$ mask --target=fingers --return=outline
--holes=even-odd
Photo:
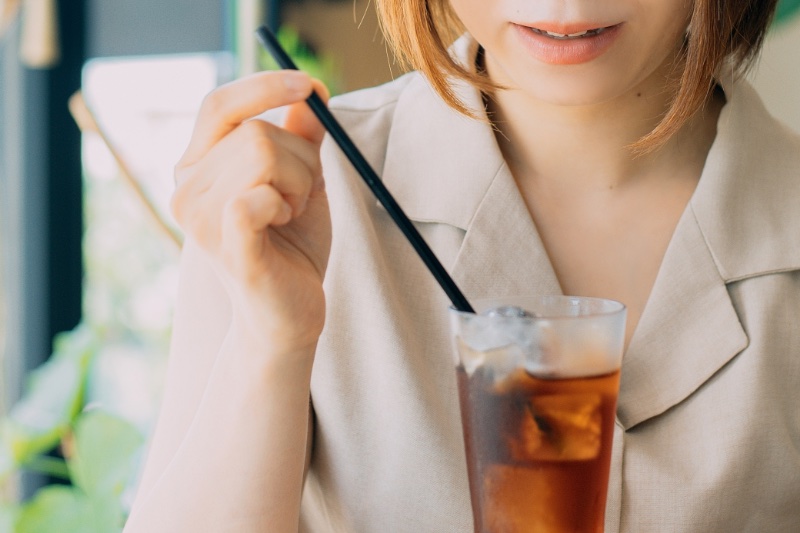
[[[291,219],[291,208],[276,189],[268,185],[260,185],[243,192],[228,202],[223,212],[222,231],[224,246],[222,253],[229,269],[245,281],[254,277],[259,273],[253,269],[262,263],[258,260],[263,257],[265,250],[270,244],[264,230],[268,226],[278,226],[288,223]]]
[[[317,145],[321,144],[323,138],[325,133],[325,129],[310,109],[306,103],[298,103],[290,106],[284,121],[284,127],[288,130],[308,140]],[[314,90],[322,99],[326,104],[329,99],[330,95],[326,87],[320,80],[312,80]]]
[[[284,121],[284,127],[288,130],[304,138],[313,143],[317,150],[321,144],[325,134],[325,130],[323,125],[319,121],[311,110],[309,106],[304,103],[298,103],[290,106]],[[314,90],[322,99],[325,103],[329,102],[330,94],[325,85],[320,81],[316,79],[312,80]],[[317,191],[324,190],[325,186],[323,177],[321,172],[315,176],[313,184],[313,190]]]
[[[308,141],[271,124],[258,120],[251,120],[241,125],[215,145],[204,158],[193,165],[176,170],[177,195],[184,196],[188,193],[216,198],[220,208],[227,199],[237,195],[241,191],[263,183],[277,188],[291,206],[295,217],[302,212],[309,194],[322,172],[318,148]]]
[[[285,70],[257,73],[222,86],[210,93],[205,99],[201,107],[189,145],[179,165],[190,165],[201,158],[221,139],[245,121],[270,109],[300,102],[310,95],[312,88],[312,81],[304,72]]]
[[[173,213],[183,229],[207,250],[218,254],[240,272],[270,245],[268,227],[287,224],[306,210],[310,197],[323,188],[319,146],[324,135],[324,129],[304,101],[314,88],[326,101],[329,93],[321,83],[295,71],[260,73],[221,87],[208,96],[203,104],[188,148],[176,170],[176,188],[171,205]],[[252,117],[276,106],[288,106],[284,128]]]

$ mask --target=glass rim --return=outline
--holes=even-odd
[[[627,311],[627,306],[620,301],[608,298],[568,295],[534,295],[530,296],[522,296],[470,299],[471,302],[476,309],[476,313],[460,310],[451,305],[447,307],[451,315],[461,317],[476,317],[489,320],[516,320],[527,321],[550,320],[565,320],[588,319],[613,316]],[[608,305],[608,309],[599,309],[577,315],[559,314],[534,315],[525,317],[509,316],[491,316],[482,315],[478,309],[482,308],[481,303],[497,302],[503,305],[502,301],[519,301],[521,300],[530,300],[544,303],[549,300],[566,302],[571,301],[580,301]]]

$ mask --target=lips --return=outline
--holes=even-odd
[[[525,25],[512,24],[521,42],[532,56],[542,62],[553,65],[573,65],[590,62],[606,53],[611,47],[622,31],[623,24],[606,25],[594,23],[566,24],[539,22]]]

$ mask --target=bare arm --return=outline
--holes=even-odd
[[[136,502],[125,533],[181,531],[296,532],[310,436],[309,385],[315,347],[325,317],[321,287],[330,239],[327,199],[319,185],[318,149],[321,133],[299,105],[290,110],[286,131],[259,125],[243,126],[245,119],[271,106],[301,100],[309,91],[283,91],[279,73],[236,82],[206,105],[182,164],[174,209],[189,237],[182,256],[181,281],[164,401]]]

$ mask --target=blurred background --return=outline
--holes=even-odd
[[[279,37],[302,68],[325,80],[335,93],[378,84],[401,73],[382,40],[372,4],[366,0],[0,0],[0,533],[120,532],[135,490],[136,474],[160,399],[177,281],[177,264],[182,236],[168,213],[173,167],[187,142],[195,113],[204,95],[220,83],[271,65],[253,39],[253,30],[262,22],[279,31]],[[779,18],[771,31],[763,57],[750,76],[772,112],[800,132],[800,71],[796,52],[800,47],[800,0],[781,0]]]

